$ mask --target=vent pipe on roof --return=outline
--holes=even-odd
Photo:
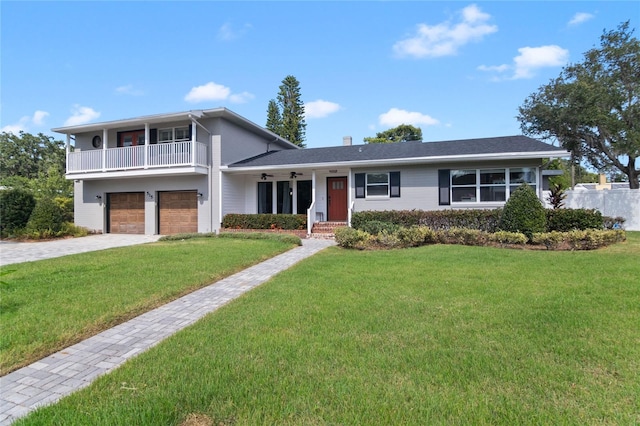
[[[344,136],[343,139],[343,146],[351,146],[352,144],[352,137],[350,136]]]

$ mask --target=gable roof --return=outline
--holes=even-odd
[[[383,162],[387,164],[431,163],[435,162],[489,159],[522,159],[564,157],[568,155],[567,151],[529,137],[519,135],[513,136],[432,142],[405,142],[399,143],[358,145],[292,150],[272,151],[228,165],[228,169],[281,168],[294,166],[305,167],[334,165],[349,166],[374,164]]]

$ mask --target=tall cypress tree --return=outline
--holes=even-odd
[[[270,100],[267,113],[267,128],[280,136],[301,147],[305,147],[305,140],[306,124],[304,116],[304,105],[301,99],[300,89],[298,80],[294,76],[290,75],[282,80],[277,97],[276,101]]]

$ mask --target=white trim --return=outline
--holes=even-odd
[[[392,166],[412,164],[430,164],[448,162],[472,162],[493,160],[543,159],[569,156],[569,152],[565,153],[556,151],[542,151],[536,152],[496,153],[487,154],[416,157],[393,159],[364,160],[320,163],[308,163],[239,167],[221,166],[221,170],[228,173],[237,173],[270,170],[277,170],[294,168],[301,169],[326,168],[345,167],[350,168],[360,166],[375,166],[379,164],[386,166]]]
[[[102,172],[103,171],[82,173],[82,172],[68,174],[64,177],[68,180],[104,180],[122,178],[155,176],[182,175],[191,175],[208,174],[208,167],[202,166],[198,166],[194,167],[190,166],[182,167],[173,167],[146,169],[134,169],[126,171]]]

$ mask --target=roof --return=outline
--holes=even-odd
[[[288,148],[299,148],[299,147],[283,138],[224,107],[205,110],[194,110],[172,113],[167,113],[144,116],[126,119],[63,127],[53,128],[52,131],[68,135],[96,131],[101,131],[107,129],[117,129],[135,126],[143,126],[146,124],[158,124],[182,120],[197,120],[204,117],[209,118],[222,118],[239,126],[249,130],[264,137],[280,143]]]
[[[362,165],[382,162],[386,164],[399,163],[421,163],[476,159],[541,158],[563,157],[568,155],[567,151],[529,137],[520,135],[514,136],[431,142],[403,142],[399,143],[358,145],[292,150],[272,151],[228,165],[228,169],[276,168],[280,167],[326,165],[330,164],[341,165]]]

